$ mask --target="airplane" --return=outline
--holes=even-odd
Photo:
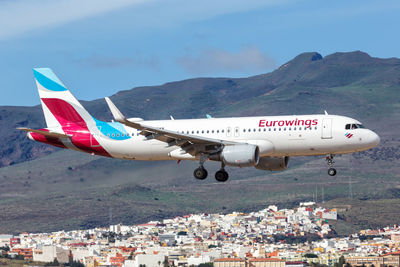
[[[194,178],[202,180],[209,174],[203,165],[207,160],[221,162],[221,168],[215,174],[215,179],[219,182],[226,182],[229,176],[224,166],[247,167],[254,167],[261,170],[279,171],[287,168],[290,157],[324,155],[328,165],[328,173],[331,177],[336,175],[333,158],[336,154],[347,154],[371,149],[380,143],[380,138],[376,133],[366,128],[357,120],[343,116],[326,114],[304,115],[216,118],[209,116],[203,119],[175,119],[171,116],[171,120],[144,120],[140,118],[126,118],[107,96],[105,99],[114,118],[112,122],[100,121],[89,114],[50,68],[35,68],[33,70],[47,127],[41,129],[17,128],[26,131],[29,139],[58,147],[107,157],[130,160],[143,160],[147,161],[158,160],[188,160],[199,161],[199,167],[194,170]]]

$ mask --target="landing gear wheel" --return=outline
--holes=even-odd
[[[328,174],[331,176],[335,176],[337,172],[336,169],[332,168],[329,168],[328,170]]]
[[[229,177],[228,173],[224,170],[220,170],[215,173],[215,179],[219,182],[225,182],[227,181]]]
[[[193,174],[196,179],[203,180],[207,178],[208,173],[206,169],[202,167],[198,167],[200,168],[195,169]]]

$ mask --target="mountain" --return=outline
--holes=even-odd
[[[209,212],[257,209],[268,203],[290,203],[312,199],[317,188],[320,200],[323,186],[325,200],[350,197],[365,199],[394,199],[400,195],[399,182],[400,139],[397,134],[400,127],[400,59],[394,58],[386,59],[374,58],[363,52],[357,51],[348,53],[336,53],[323,57],[315,52],[301,54],[272,72],[247,78],[200,78],[168,83],[160,86],[140,87],[117,93],[110,98],[128,117],[141,117],[145,119],[168,119],[171,114],[177,119],[204,117],[206,113],[216,117],[254,115],[276,115],[322,113],[326,109],[329,113],[350,116],[358,119],[381,136],[381,145],[370,151],[338,157],[336,167],[340,173],[334,180],[327,176],[325,161],[319,157],[291,159],[289,171],[274,173],[264,172],[248,168],[235,170],[228,184],[215,184],[211,176],[207,181],[195,181],[191,174],[197,163],[184,161],[179,165],[174,162],[134,162],[102,158],[59,149],[33,142],[14,128],[24,126],[39,128],[45,126],[41,107],[0,107],[0,156],[0,222],[0,232],[36,231],[81,228],[120,222],[131,223],[192,212]],[[93,116],[105,120],[112,120],[104,99],[81,102]],[[219,167],[207,162],[211,173]]]

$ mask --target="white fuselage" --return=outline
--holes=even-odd
[[[348,117],[335,115],[295,115],[291,116],[271,116],[249,117],[223,118],[197,119],[171,120],[145,121],[146,125],[191,135],[259,145],[262,156],[278,157],[283,156],[302,156],[351,153],[366,150],[376,146],[380,141],[378,135],[372,131],[364,128],[346,129],[346,125],[353,124],[362,125],[358,121]],[[180,147],[151,138],[140,135],[138,130],[129,127],[123,126],[129,138],[125,140],[116,140],[100,134],[96,136],[96,130],[92,131],[99,142],[113,157],[126,159],[143,160],[163,160],[184,159],[193,160],[198,159],[198,155],[194,156],[183,153],[174,153],[180,151]]]

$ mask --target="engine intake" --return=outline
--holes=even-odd
[[[278,171],[286,169],[288,165],[289,159],[288,155],[283,157],[262,157],[260,158],[258,164],[254,167],[261,170]]]
[[[259,160],[259,148],[255,145],[247,144],[234,145],[225,146],[222,151],[220,155],[220,160],[224,162],[227,165],[237,166],[241,167],[245,167],[254,166],[258,164]]]

